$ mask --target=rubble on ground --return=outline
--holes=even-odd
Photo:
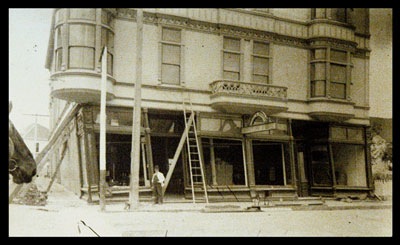
[[[12,203],[17,204],[27,205],[40,206],[45,206],[47,203],[47,194],[44,192],[40,191],[35,183],[30,183],[27,187],[26,191],[22,191],[13,199]]]

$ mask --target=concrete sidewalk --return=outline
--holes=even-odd
[[[126,203],[106,203],[106,212],[120,212],[124,211],[147,212],[257,212],[278,210],[276,211],[291,210],[295,211],[300,210],[337,210],[360,209],[392,209],[392,201],[390,200],[383,201],[373,200],[361,200],[343,201],[331,199],[327,200],[323,200],[319,203],[315,202],[304,203],[296,201],[270,201],[267,203],[261,203],[257,207],[251,202],[230,202],[202,203],[180,202],[165,202],[162,204],[154,204],[150,202],[140,202],[138,207],[133,209],[127,209]]]

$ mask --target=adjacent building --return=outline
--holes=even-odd
[[[49,133],[49,129],[42,125],[37,123],[35,123],[28,126],[22,136],[22,137],[28,148],[33,154],[36,157],[40,152],[46,146],[48,142],[50,131]]]
[[[52,139],[51,157],[54,167],[60,163],[59,182],[89,202],[98,200],[99,172],[99,131],[101,64],[100,57],[104,46],[107,46],[107,164],[107,180],[113,197],[128,198],[131,144],[137,49],[142,51],[141,103],[142,123],[140,181],[140,197],[144,199],[152,194],[150,179],[154,165],[159,165],[162,172],[167,173],[185,128],[183,101],[189,99],[196,116],[197,130],[206,178],[207,190],[210,200],[248,200],[257,195],[273,198],[289,198],[320,196],[332,197],[352,195],[365,198],[373,189],[370,154],[369,86],[370,53],[369,8],[307,8],[285,9],[269,8],[247,9],[207,8],[169,9],[147,8],[143,10],[143,44],[137,47],[137,10],[133,8],[62,9],[54,10],[46,66],[51,73],[51,102],[50,106]],[[165,195],[192,198],[188,162],[188,152],[183,148]]]

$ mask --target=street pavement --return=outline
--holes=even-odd
[[[252,207],[254,203],[246,202],[218,203],[207,203],[176,202],[166,199],[164,204],[158,205],[147,202],[140,202],[138,207],[126,211],[124,203],[106,203],[105,211],[101,211],[99,204],[90,204],[58,186],[50,192],[45,206],[32,206],[16,204],[9,204],[9,237],[77,237],[81,236],[120,237],[393,237],[393,224],[392,201],[348,201],[325,200],[322,205],[279,205],[279,201],[271,204],[261,205],[259,209]]]

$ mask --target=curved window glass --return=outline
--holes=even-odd
[[[324,97],[329,96],[338,99],[347,99],[348,87],[350,83],[351,75],[350,53],[348,51],[334,50],[336,49],[326,48],[322,48],[311,50],[311,68],[310,72],[311,84],[311,97]]]
[[[91,25],[77,24],[71,24],[69,31],[69,67],[73,68],[94,69],[95,65],[95,26]]]
[[[99,60],[103,47],[107,45],[108,51],[107,58],[107,66],[108,74],[113,75],[114,43],[114,33],[112,28],[114,25],[113,13],[106,10],[93,8],[65,8],[63,9],[58,9],[55,14],[54,45],[54,61],[53,66],[55,71],[61,71],[67,69],[82,69],[93,70],[100,67]],[[101,13],[101,17],[95,15]]]

